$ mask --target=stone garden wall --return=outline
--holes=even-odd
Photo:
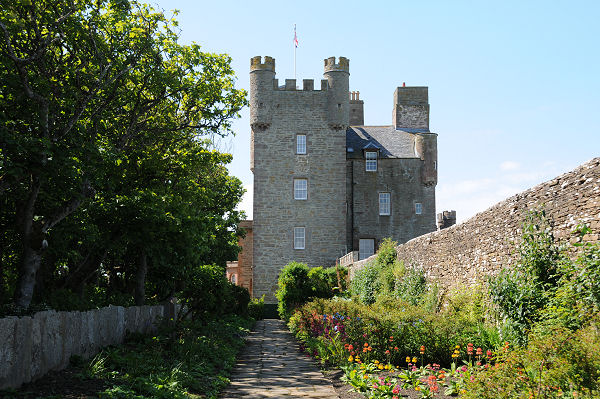
[[[576,240],[571,231],[580,223],[586,223],[593,232],[583,237],[585,241],[598,242],[600,234],[600,158],[595,158],[572,171],[513,196],[476,215],[463,223],[415,238],[397,247],[398,258],[406,263],[423,267],[428,277],[437,280],[442,287],[449,288],[456,285],[471,285],[483,280],[485,276],[495,274],[503,267],[514,263],[518,256],[515,245],[519,243],[524,216],[528,210],[537,209],[542,206],[553,225],[554,236],[561,240]],[[351,275],[374,258],[355,263],[352,267]]]
[[[113,306],[82,312],[65,312],[47,311],[39,312],[30,317],[6,317],[0,319],[0,389],[18,387],[22,384],[38,379],[48,372],[65,368],[69,363],[71,356],[78,355],[87,358],[93,356],[105,346],[122,343],[127,332],[152,333],[155,328],[155,322],[164,316],[173,317],[179,305],[167,304],[168,305],[123,307]]]

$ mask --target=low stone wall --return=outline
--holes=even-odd
[[[480,213],[460,224],[415,238],[397,247],[398,258],[406,263],[421,266],[429,278],[437,280],[442,287],[449,288],[456,285],[471,285],[482,280],[486,276],[495,274],[503,267],[514,263],[518,257],[516,245],[519,243],[524,216],[528,210],[537,209],[542,206],[553,225],[554,236],[560,240],[575,240],[571,232],[579,223],[586,223],[592,232],[584,237],[585,241],[599,242],[600,232],[600,158],[595,158],[572,171],[513,196]],[[353,264],[351,275],[363,266],[373,258]]]
[[[71,356],[78,355],[87,358],[94,355],[105,346],[122,343],[127,332],[149,333],[154,331],[156,320],[166,315],[172,317],[178,305],[167,304],[167,305],[123,307],[113,306],[82,312],[67,312],[45,311],[37,313],[31,317],[8,317],[0,319],[0,389],[16,387],[39,378],[50,371],[63,369],[68,365]]]

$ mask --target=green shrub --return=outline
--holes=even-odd
[[[237,307],[236,300],[233,294],[233,286],[226,278],[222,267],[214,265],[202,265],[194,268],[189,279],[183,289],[177,295],[185,310],[179,317],[184,318],[189,314],[193,320],[203,319],[207,319],[227,313],[231,313],[233,308]]]
[[[505,338],[522,345],[527,342],[527,335],[534,323],[540,320],[540,313],[556,289],[559,278],[559,265],[564,259],[562,251],[555,243],[549,224],[543,212],[530,212],[523,226],[523,241],[519,247],[520,261],[512,267],[503,269],[497,276],[488,280],[491,299],[497,306],[505,328]]]
[[[279,276],[276,294],[278,301],[278,312],[281,318],[285,320],[289,319],[295,309],[299,306],[313,298],[330,298],[337,292],[338,280],[337,273],[340,272],[340,279],[347,273],[347,269],[334,267],[328,268],[319,267],[309,268],[306,264],[295,262],[291,262],[283,268]]]
[[[367,305],[374,303],[381,286],[381,283],[379,279],[379,274],[380,270],[377,266],[367,263],[360,270],[356,271],[350,285],[350,291],[352,295],[357,297],[360,302]]]
[[[227,311],[244,317],[248,315],[248,306],[250,302],[250,295],[248,289],[230,283],[231,299],[231,303]]]
[[[424,362],[449,365],[452,351],[456,344],[465,347],[468,343],[487,349],[495,349],[499,344],[499,338],[494,327],[462,319],[452,312],[432,313],[420,306],[415,306],[392,296],[380,295],[374,305],[366,305],[357,301],[335,298],[328,300],[319,299],[308,303],[299,308],[290,319],[289,327],[303,343],[310,353],[317,356],[320,360],[335,363],[337,359],[345,359],[351,354],[347,351],[340,354],[339,344],[351,344],[355,348],[362,348],[366,342],[373,350],[367,353],[357,352],[364,361],[374,360],[388,360],[397,365],[402,365],[406,356],[418,355],[421,344],[426,347]]]
[[[264,301],[265,295],[264,295],[260,298],[252,298],[248,304],[248,315],[251,317],[256,320],[260,320],[264,319]]]
[[[424,294],[427,292],[427,281],[423,269],[416,267],[408,267],[401,278],[397,281],[395,291],[397,297],[414,305],[422,302]]]
[[[288,321],[295,308],[305,302],[312,295],[312,289],[308,275],[309,269],[306,264],[295,262],[291,262],[282,269],[278,279],[278,288],[276,292],[276,297],[278,300],[278,311],[281,318]]]
[[[600,346],[600,335],[597,324],[575,332],[559,327],[545,333],[531,335],[527,347],[518,347],[513,350],[503,350],[496,354],[495,366],[474,375],[473,379],[467,382],[466,390],[461,397],[468,398],[529,398],[533,397],[546,398],[574,398],[578,397],[595,398],[600,396],[600,354],[597,350]]]

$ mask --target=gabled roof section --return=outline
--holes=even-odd
[[[379,151],[381,148],[373,143],[372,141],[369,141],[362,149],[366,151],[372,150],[370,151]]]
[[[418,158],[415,154],[415,132],[409,132],[402,130],[398,130],[393,126],[350,126],[346,132],[346,136],[347,158],[363,158],[363,150],[379,150],[379,158]]]

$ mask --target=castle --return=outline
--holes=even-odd
[[[249,233],[240,243],[243,249],[236,265],[231,264],[227,272],[233,281],[250,289],[254,298],[265,294],[267,303],[274,303],[279,271],[290,261],[304,262],[311,266],[330,266],[348,252],[361,260],[373,254],[381,241],[387,236],[401,243],[436,229],[435,210],[435,188],[437,181],[437,134],[429,132],[428,87],[397,87],[393,97],[392,125],[382,126],[364,126],[364,103],[357,92],[349,92],[349,60],[343,57],[324,59],[324,76],[319,89],[315,89],[313,80],[304,79],[300,90],[295,79],[287,79],[281,87],[275,76],[275,59],[261,56],[251,58],[250,81],[251,169],[254,175],[253,221],[246,221],[243,226]]]

